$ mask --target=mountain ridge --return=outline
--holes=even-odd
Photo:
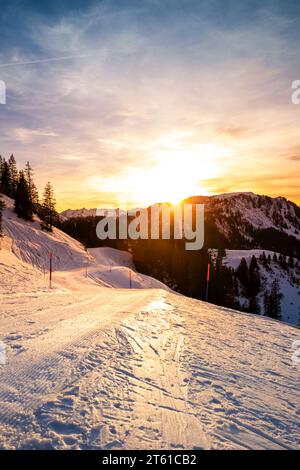
[[[206,245],[211,248],[221,247],[231,249],[249,249],[260,248],[278,252],[300,258],[300,207],[284,197],[278,197],[274,198],[249,192],[241,192],[239,193],[227,193],[210,196],[192,196],[182,201],[182,204],[204,204],[205,216],[205,235]],[[95,210],[86,210],[85,214],[82,209],[77,211],[71,211],[70,219],[64,210],[63,214],[64,222],[74,219],[84,219],[88,217],[95,218],[90,212]]]
[[[190,201],[196,199],[202,200],[223,199],[227,199],[232,198],[238,196],[247,196],[264,197],[269,198],[273,200],[283,200],[296,206],[300,209],[300,205],[295,202],[290,200],[283,196],[278,196],[274,197],[266,195],[260,194],[255,193],[250,191],[233,192],[216,194],[207,196],[203,195],[193,195],[186,198],[182,200],[182,203]],[[60,212],[60,215],[66,218],[96,216],[96,211],[100,208],[90,208],[83,207],[78,209],[73,209],[69,208],[64,210]],[[165,204],[171,204],[166,201],[165,202],[152,204],[152,205]],[[108,211],[110,210],[104,207],[99,209],[104,211]],[[123,210],[121,211],[125,213],[127,211]]]

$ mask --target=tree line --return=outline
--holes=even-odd
[[[52,231],[54,223],[58,218],[56,210],[56,204],[53,187],[49,181],[45,186],[41,200],[40,200],[37,188],[34,181],[34,172],[29,162],[27,162],[24,169],[18,170],[16,161],[14,155],[11,155],[8,160],[0,155],[0,236],[3,236],[2,215],[4,207],[3,194],[14,200],[14,210],[18,217],[28,221],[34,221],[34,213],[40,218],[42,230]]]

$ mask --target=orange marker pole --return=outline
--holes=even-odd
[[[49,255],[49,287],[51,290],[52,284],[52,252],[50,252]]]
[[[210,273],[210,263],[208,263],[207,272],[206,287],[206,291],[205,300],[208,301],[208,293],[209,289]]]

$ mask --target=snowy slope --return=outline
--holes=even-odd
[[[53,233],[41,231],[39,219],[37,217],[34,222],[26,222],[16,216],[13,211],[13,201],[4,196],[5,207],[3,217],[3,224],[5,232],[11,245],[11,251],[18,258],[41,269],[48,268],[49,262],[49,253],[53,252],[53,263],[56,270],[63,270],[83,267],[86,263],[92,260],[84,250],[81,244],[63,232],[54,228]]]
[[[80,243],[54,227],[53,233],[41,231],[39,221],[36,217],[34,222],[26,222],[16,216],[13,211],[13,201],[4,196],[5,207],[3,217],[3,225],[6,236],[2,241],[3,247],[0,263],[6,257],[5,274],[2,285],[5,289],[24,290],[23,282],[15,284],[13,277],[16,273],[31,289],[32,279],[36,279],[40,289],[48,286],[49,253],[52,253],[53,261],[53,279],[55,284],[59,272],[72,272],[74,277],[76,271],[82,275],[86,273],[98,283],[107,287],[113,287],[128,288],[130,283],[133,288],[161,288],[168,289],[164,284],[148,276],[136,273],[130,254],[109,248],[101,248],[91,249],[87,252]],[[31,268],[36,267],[43,272],[43,276],[37,271]],[[9,273],[12,265],[17,269],[12,269],[12,279]],[[23,270],[31,272],[23,277]]]
[[[1,286],[10,270],[9,285],[1,297],[0,337],[6,346],[7,364],[0,367],[0,448],[69,449],[179,449],[186,448],[229,449],[300,448],[299,407],[299,366],[292,362],[293,342],[300,339],[299,330],[284,324],[257,316],[244,314],[180,296],[162,289],[120,289],[104,287],[105,282],[99,277],[94,281],[90,275],[105,268],[119,269],[118,260],[124,263],[124,254],[112,252],[93,253],[99,264],[74,241],[57,232],[51,235],[40,232],[36,223],[31,226],[18,219],[7,209],[5,213],[6,236],[2,242],[0,273]],[[59,252],[58,270],[54,274],[54,288],[47,290],[38,259],[44,245]],[[21,267],[25,268],[23,278],[19,278]]]
[[[242,258],[245,258],[249,267],[252,256],[256,256],[259,267],[262,280],[262,292],[258,299],[262,313],[264,308],[263,292],[266,288],[270,292],[272,283],[276,278],[279,282],[279,286],[282,297],[281,301],[282,317],[282,321],[300,326],[300,273],[297,268],[284,270],[276,263],[272,261],[273,259],[274,252],[266,250],[226,250],[226,257],[223,263],[235,269],[239,266]],[[271,255],[271,262],[267,270],[259,259],[259,258],[264,252],[267,257]],[[241,305],[246,302],[246,298],[240,297],[239,300]],[[275,254],[279,257],[278,253]]]
[[[96,281],[99,281],[107,286],[119,288],[161,288],[165,290],[170,290],[167,286],[161,282],[149,276],[142,274],[136,272],[132,259],[132,255],[128,252],[122,251],[107,247],[102,247],[100,248],[96,248],[88,249],[88,252],[95,260],[98,266],[94,267],[92,266],[88,268],[88,276]]]
[[[125,251],[121,251],[113,248],[107,247],[103,247],[99,248],[89,248],[88,251],[93,257],[96,261],[98,263],[103,266],[127,266],[134,270],[134,264],[132,260],[132,255]]]

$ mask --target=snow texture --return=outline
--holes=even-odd
[[[7,363],[0,367],[0,448],[8,449],[299,449],[300,439],[299,416],[299,366],[292,362],[293,342],[300,339],[299,329],[258,316],[239,313],[174,294],[159,283],[135,272],[129,254],[107,249],[86,253],[79,243],[57,230],[50,234],[40,231],[38,221],[27,223],[13,215],[10,201],[6,199],[4,218],[5,235],[0,252],[0,281],[1,285],[0,338],[6,346]],[[54,254],[53,288],[49,289],[46,273],[49,250]],[[120,272],[130,273],[139,288],[128,289]],[[150,281],[156,289],[148,289]]]

